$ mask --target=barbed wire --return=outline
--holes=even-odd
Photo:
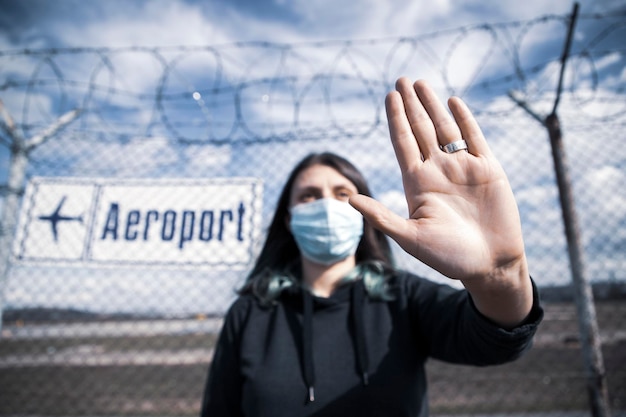
[[[14,115],[20,116],[16,123],[24,135],[32,134],[72,107],[83,110],[79,122],[70,127],[70,134],[124,142],[130,138],[164,136],[185,144],[201,143],[221,145],[237,142],[251,143],[348,137],[367,137],[382,128],[382,99],[398,76],[406,74],[430,79],[443,93],[461,95],[479,117],[505,117],[516,109],[513,101],[492,107],[489,103],[513,90],[520,91],[528,102],[550,100],[554,89],[554,78],[559,58],[561,38],[538,39],[554,25],[563,26],[563,35],[570,15],[547,15],[526,21],[473,25],[409,37],[292,43],[249,42],[207,46],[31,49],[0,51],[0,96]],[[626,26],[626,12],[607,14],[580,15],[578,26],[585,34],[576,38],[571,55],[572,65],[565,91],[571,95],[580,113],[599,105],[612,111],[587,114],[587,121],[622,123],[626,110],[623,99],[624,82],[612,78],[610,86],[604,84],[607,61],[618,59],[623,66],[624,46],[620,40]],[[467,59],[471,54],[481,59]]]

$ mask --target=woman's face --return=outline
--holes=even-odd
[[[347,178],[342,175],[335,169],[325,165],[316,164],[309,167],[300,172],[296,178],[291,189],[289,207],[318,200],[324,198],[334,198],[338,200],[347,202],[350,196],[358,193],[356,186]]]

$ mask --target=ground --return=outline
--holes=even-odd
[[[87,335],[69,337],[66,333],[42,335],[30,338],[18,336],[19,327],[27,324],[8,323],[4,325],[0,348],[0,416],[21,415],[79,416],[90,415],[197,415],[215,334],[203,330],[203,325],[195,325],[195,331],[144,332],[155,325],[125,323],[129,331],[118,335],[111,332],[99,337]],[[587,378],[585,374],[574,306],[570,303],[547,303],[546,317],[537,335],[534,347],[521,359],[511,364],[482,368],[451,365],[431,360],[427,365],[432,415],[469,414],[478,415],[504,413],[537,412],[567,412],[588,410]],[[626,301],[613,301],[596,303],[607,383],[613,415],[624,415],[626,408]]]

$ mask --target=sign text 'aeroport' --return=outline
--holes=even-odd
[[[256,178],[227,178],[190,180],[180,179],[139,180],[54,178],[37,177],[31,180],[27,187],[13,249],[13,261],[18,262],[102,265],[181,266],[196,266],[218,268],[233,268],[249,266],[260,229],[262,201],[262,183]]]

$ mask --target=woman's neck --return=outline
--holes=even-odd
[[[322,297],[329,297],[337,287],[342,278],[346,276],[350,270],[354,268],[356,264],[355,256],[351,256],[347,258],[331,265],[323,265],[312,262],[305,258],[302,259],[302,277],[304,285],[308,287],[313,294]]]

